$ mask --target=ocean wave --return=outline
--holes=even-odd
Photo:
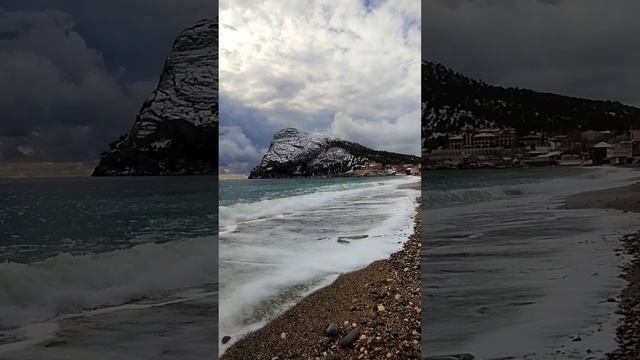
[[[179,290],[214,283],[217,278],[217,239],[213,237],[202,237],[164,243],[150,243],[105,253],[80,255],[62,254],[37,263],[25,264],[10,262],[0,263],[0,329],[7,329],[64,315],[78,313],[85,310],[117,305],[136,300],[157,298],[162,299],[168,294]]]
[[[254,202],[246,202],[225,206],[219,206],[219,220],[221,233],[233,231],[238,223],[249,221],[259,221],[297,212],[308,208],[320,206],[342,197],[373,190],[387,188],[392,189],[401,184],[415,182],[414,178],[393,178],[388,180],[377,180],[369,182],[363,182],[351,184],[337,184],[323,187],[313,193],[309,193],[270,199],[266,199]]]
[[[473,188],[454,190],[450,191],[446,190],[423,191],[422,196],[423,202],[429,208],[435,208],[466,204],[496,200],[506,199],[524,195],[528,191],[523,187],[488,187],[484,188]]]

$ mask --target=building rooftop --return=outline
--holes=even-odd
[[[608,143],[603,141],[601,141],[593,146],[593,148],[610,148],[613,146]]]

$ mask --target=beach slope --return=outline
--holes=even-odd
[[[421,321],[420,268],[420,247],[421,219],[418,211],[414,233],[404,245],[403,249],[391,255],[388,259],[377,261],[360,270],[339,276],[334,283],[316,291],[259,330],[249,334],[230,347],[221,358],[226,360],[239,359],[399,359],[420,359]],[[337,326],[337,336],[327,336],[326,329],[331,323]]]

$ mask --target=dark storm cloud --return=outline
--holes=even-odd
[[[0,161],[96,161],[99,153],[131,126],[142,102],[155,86],[165,58],[176,35],[183,29],[199,19],[216,15],[218,3],[201,0],[179,1],[158,0],[106,1],[0,1],[0,131]]]
[[[442,63],[469,76],[484,80],[489,83],[507,86],[514,86],[581,97],[619,101],[634,105],[640,105],[640,43],[633,38],[640,32],[640,25],[636,15],[640,9],[640,1],[610,1],[588,0],[581,1],[545,0],[532,1],[524,0],[438,0],[434,1],[423,1],[423,58]]]
[[[73,21],[75,30],[87,41],[89,47],[100,50],[109,71],[118,71],[122,68],[126,69],[126,77],[135,80],[156,78],[162,67],[166,53],[177,33],[194,22],[203,18],[212,17],[217,14],[217,1],[203,0],[97,0],[88,1],[67,0],[0,0],[0,7],[9,11],[42,12],[53,9],[68,14]]]

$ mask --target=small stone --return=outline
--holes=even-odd
[[[280,335],[281,339],[284,339],[282,340],[286,339],[286,333],[284,332],[283,331]]]
[[[576,337],[572,339],[573,342],[577,342],[582,341],[581,337],[579,336]]]
[[[337,325],[332,323],[333,324],[329,324],[325,331],[326,335],[330,337],[334,337],[338,335],[338,329]]]
[[[340,346],[346,347],[352,345],[360,335],[359,329],[357,327],[353,329],[345,336],[339,342]]]
[[[221,344],[226,344],[231,338],[230,336],[224,336],[221,341],[223,343]]]
[[[55,341],[51,341],[46,344],[45,347],[54,347],[67,344],[67,341],[63,340],[53,340]]]
[[[381,304],[378,304],[377,309],[377,310],[383,312],[381,311],[385,311],[385,307]]]

